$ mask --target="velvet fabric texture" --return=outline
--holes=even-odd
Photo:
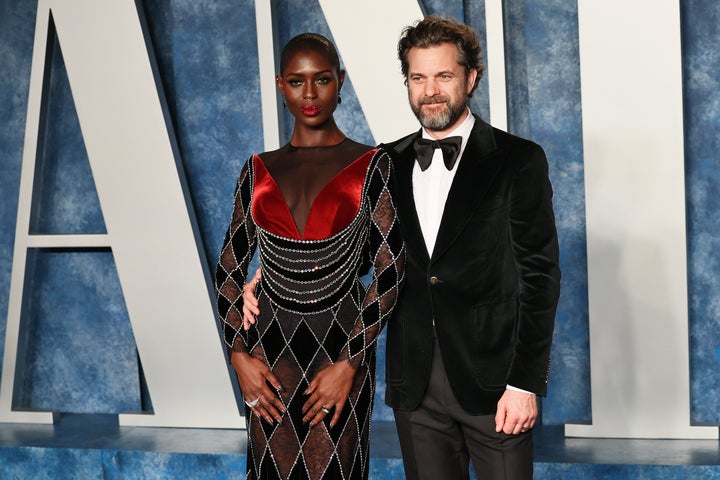
[[[547,163],[543,150],[536,144],[496,129],[477,118],[450,190],[433,252],[427,252],[415,209],[412,188],[412,172],[415,160],[412,144],[419,132],[384,146],[393,159],[396,170],[396,203],[407,250],[406,283],[388,326],[386,369],[386,403],[395,409],[412,410],[418,406],[424,394],[430,369],[434,330],[437,335],[452,390],[463,408],[470,414],[492,414],[507,384],[542,395],[546,394],[553,327],[560,286],[559,256]]]

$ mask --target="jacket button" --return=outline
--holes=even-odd
[[[429,283],[432,285],[436,285],[440,282],[438,278],[435,276],[431,276],[429,280]]]

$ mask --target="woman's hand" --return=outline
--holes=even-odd
[[[245,402],[254,414],[264,419],[269,423],[273,423],[273,419],[279,423],[282,419],[282,414],[286,410],[277,395],[268,385],[272,385],[278,392],[282,390],[282,386],[270,369],[263,361],[252,357],[247,352],[231,352],[231,363],[236,373]]]
[[[320,422],[335,408],[329,427],[334,427],[338,421],[352,387],[356,370],[352,367],[348,361],[344,359],[320,371],[311,382],[306,393],[310,396],[303,406],[304,422],[310,422],[311,428]]]
[[[255,273],[254,277],[247,283],[243,287],[243,292],[242,296],[243,300],[243,305],[242,309],[243,313],[243,328],[247,331],[250,327],[250,326],[256,322],[256,316],[260,314],[258,301],[255,295],[256,287],[261,277],[261,270],[259,267]]]

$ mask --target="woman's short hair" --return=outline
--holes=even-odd
[[[303,33],[292,38],[284,47],[281,53],[280,64],[280,72],[284,72],[286,67],[290,60],[290,58],[298,52],[308,50],[317,51],[323,54],[339,74],[341,69],[338,52],[332,42],[322,35],[315,33]]]

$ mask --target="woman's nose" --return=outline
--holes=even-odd
[[[312,82],[308,82],[305,87],[303,93],[303,98],[308,99],[312,99],[317,97],[317,95],[315,87],[313,83]]]

